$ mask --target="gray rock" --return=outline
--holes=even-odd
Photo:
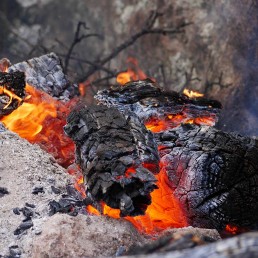
[[[69,258],[110,256],[114,256],[119,247],[124,246],[128,247],[133,244],[138,243],[143,243],[144,239],[129,222],[122,220],[118,220],[102,216],[91,216],[79,215],[75,218],[65,214],[56,214],[48,219],[42,226],[42,234],[34,238],[31,257],[39,258],[43,257],[54,258],[65,257]]]

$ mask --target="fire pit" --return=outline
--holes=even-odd
[[[12,188],[10,184],[1,185],[1,197],[6,203],[3,209],[11,219],[3,218],[1,234],[7,236],[1,245],[5,253],[15,257],[25,254],[32,257],[48,255],[52,257],[63,257],[64,252],[77,257],[86,255],[90,256],[122,254],[127,253],[131,255],[178,250],[202,245],[220,238],[216,230],[223,236],[252,230],[256,228],[257,219],[254,212],[258,207],[255,196],[256,188],[258,142],[254,139],[220,131],[213,127],[218,120],[221,104],[217,101],[207,99],[196,93],[186,92],[182,94],[162,90],[156,83],[149,79],[123,83],[115,87],[98,92],[96,98],[98,105],[86,107],[78,98],[75,90],[71,100],[65,99],[57,100],[35,86],[26,85],[25,92],[15,93],[16,87],[10,85],[7,80],[3,84],[8,90],[9,103],[16,98],[11,98],[10,91],[21,99],[8,114],[3,113],[1,120],[6,127],[32,143],[36,143],[53,156],[47,155],[37,147],[32,146],[3,127],[1,132],[6,156],[8,156],[7,145],[16,154],[14,167],[2,164],[3,169],[17,168],[14,174],[8,173],[0,180],[14,183],[20,189]],[[92,246],[91,250],[78,243],[79,235],[74,238],[75,245],[81,245],[80,250],[74,253],[75,246],[67,243],[68,248],[60,251],[64,232],[56,225],[62,225],[69,234],[91,230],[82,239]],[[2,73],[7,79],[18,74],[24,88],[24,73],[13,70],[22,67],[22,63],[9,68],[10,73]],[[197,231],[189,227],[184,234],[174,235],[174,232],[164,231],[173,228],[182,228],[193,225]],[[39,57],[40,62],[51,63],[48,59],[59,60],[55,54]],[[107,234],[107,239],[103,238],[107,252],[101,251],[103,247],[98,244],[103,235]],[[246,235],[241,241],[246,241],[250,237],[255,241],[256,235]],[[32,64],[23,72],[34,74]],[[129,249],[130,245],[137,244],[142,246]],[[159,238],[150,244],[150,237]],[[37,77],[41,76],[41,70],[37,68]],[[178,239],[184,243],[182,247],[177,243]],[[24,149],[28,149],[29,153],[20,153]],[[217,242],[212,245],[216,248],[221,242]],[[197,228],[209,228],[208,232]],[[26,63],[40,63],[32,60]],[[26,178],[22,175],[28,169]],[[109,243],[110,236],[115,243]],[[51,249],[54,242],[57,248]],[[102,226],[104,231],[97,232]],[[110,230],[114,226],[118,231]],[[45,249],[41,243],[47,243]],[[63,85],[71,85],[68,81]],[[3,89],[2,96],[7,93]],[[109,220],[105,216],[115,218]]]
[[[252,1],[222,1],[207,3],[203,0],[195,0],[191,2],[167,1],[134,2],[130,0],[106,3],[90,1],[86,3],[68,0],[61,4],[51,0],[15,1],[0,3],[1,25],[0,53],[13,60],[13,65],[6,57],[0,60],[0,183],[0,257],[8,258],[41,257],[182,257],[258,257],[257,239],[258,203],[257,197],[258,165],[257,114],[256,110],[257,84],[257,4]]]

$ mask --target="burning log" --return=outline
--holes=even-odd
[[[159,171],[158,166],[159,159],[155,142],[152,133],[148,131],[145,127],[135,115],[128,113],[127,118],[116,109],[100,105],[72,112],[68,118],[68,123],[65,127],[65,132],[76,142],[76,154],[77,162],[81,167],[83,171],[87,188],[87,194],[91,196],[94,200],[102,200],[112,208],[120,208],[122,216],[143,214],[151,200],[150,194],[156,187],[154,173]]]
[[[183,125],[179,127],[162,133],[156,134],[156,138],[159,144],[159,152],[161,159],[161,170],[166,171],[170,182],[170,187],[174,190],[174,194],[179,200],[188,219],[190,225],[201,227],[223,229],[227,224],[231,224],[241,227],[252,227],[258,220],[257,184],[258,180],[258,141],[254,139],[220,131],[214,128],[205,126],[200,127],[195,125]]]
[[[75,84],[71,84],[66,77],[66,75],[64,74],[61,62],[58,56],[54,53],[50,53],[45,55],[22,62],[14,65],[8,68],[7,72],[21,71],[26,74],[26,82],[31,85],[38,89],[43,91],[56,98],[60,99],[68,100],[75,96],[79,96],[78,86]]]
[[[95,98],[101,103],[108,106],[112,106],[117,108],[122,112],[126,114],[129,112],[134,112],[139,118],[143,120],[147,128],[154,132],[159,132],[166,129],[175,127],[183,123],[194,123],[200,125],[214,125],[217,121],[219,112],[221,108],[221,104],[217,101],[213,100],[209,100],[201,97],[191,98],[184,94],[180,94],[174,91],[168,92],[161,90],[154,82],[147,78],[146,80],[129,82],[122,86],[118,86],[108,90],[99,91]]]
[[[25,95],[25,76],[23,72],[21,72],[17,71],[12,73],[0,72],[0,118],[11,113],[21,105],[23,101],[23,99]]]

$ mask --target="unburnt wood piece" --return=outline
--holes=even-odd
[[[159,172],[158,165],[159,159],[156,145],[152,135],[134,114],[130,114],[126,117],[114,108],[108,108],[102,105],[85,108],[71,113],[68,118],[68,123],[65,127],[65,132],[76,142],[76,159],[83,171],[87,188],[87,193],[95,200],[102,200],[113,208],[120,208],[122,216],[143,214],[151,200],[150,194],[156,187],[156,179],[152,172]]]
[[[99,91],[95,97],[100,103],[118,108],[122,112],[127,113],[128,111],[133,112],[145,122],[156,119],[158,120],[162,119],[169,125],[168,127],[172,128],[179,125],[180,123],[195,119],[197,124],[205,124],[214,125],[221,108],[221,104],[217,101],[203,98],[190,98],[185,95],[173,91],[167,92],[159,88],[158,85],[149,79],[146,80],[129,82],[122,86],[117,86],[110,89]],[[176,115],[180,115],[180,117],[175,118]],[[203,118],[207,119],[204,122]]]
[[[174,190],[174,194],[179,200],[190,225],[200,227],[222,229],[228,224],[232,224],[241,227],[253,227],[258,220],[258,141],[253,139],[234,134],[223,132],[209,126],[183,125],[179,127],[162,133],[156,134],[156,138],[159,145],[159,151],[161,159],[162,169],[166,170],[170,183],[170,187]]]
[[[9,114],[22,104],[23,99],[25,95],[25,76],[23,72],[21,72],[17,71],[12,73],[0,72],[0,118],[4,116]]]
[[[60,60],[58,56],[54,53],[50,53],[45,55],[35,58],[19,63],[15,64],[8,68],[8,72],[19,71],[23,71],[26,75],[26,82],[32,86],[40,90],[44,91],[50,95],[57,98],[62,99],[68,100],[77,95],[79,96],[78,85],[70,83],[67,78],[63,71],[62,65]]]

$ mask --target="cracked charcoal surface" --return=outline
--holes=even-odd
[[[148,79],[141,81],[135,81],[127,83],[125,85],[99,91],[95,98],[101,103],[110,107],[115,107],[126,114],[128,112],[133,112],[141,119],[145,122],[152,118],[160,119],[165,118],[169,115],[175,115],[179,114],[183,115],[188,119],[203,117],[209,117],[213,119],[215,124],[222,105],[217,101],[203,98],[191,99],[184,94],[180,94],[174,91],[166,92],[159,88],[157,84]],[[176,127],[179,124],[175,124]]]
[[[184,125],[177,128],[156,135],[156,139],[162,147],[160,150],[161,162],[168,175],[172,187],[175,191],[174,193],[178,198],[184,209],[189,221],[190,225],[202,227],[222,229],[227,224],[233,224],[242,227],[251,227],[257,224],[258,216],[258,141],[247,137],[243,137],[239,135],[226,133],[210,127],[205,126],[201,127],[194,125]]]
[[[35,58],[19,63],[15,64],[8,68],[8,72],[19,71],[23,71],[26,75],[26,82],[31,85],[40,90],[44,91],[50,95],[59,99],[68,100],[75,96],[79,95],[78,86],[75,84],[71,84],[66,77],[66,75],[64,74],[61,62],[58,56],[54,53],[50,53],[45,55]]]
[[[153,134],[149,132],[136,116],[132,114],[127,117],[123,115],[116,109],[101,105],[83,109],[71,113],[68,118],[68,123],[65,127],[65,132],[76,142],[76,158],[83,171],[87,187],[87,191],[94,200],[102,200],[113,208],[119,208],[122,216],[143,214],[150,202],[150,193],[156,188],[155,184],[156,180],[153,174],[159,171],[158,166],[159,159],[156,145],[153,138]],[[143,166],[144,164],[151,164],[152,172]],[[136,171],[129,173],[127,169],[134,167]]]
[[[25,76],[23,72],[15,71],[17,72],[8,73],[4,72],[0,72],[0,118],[11,113],[17,108],[18,108],[21,103],[15,98],[10,98],[4,91],[6,88],[9,92],[10,91],[16,95],[20,98],[23,99],[25,95]]]

